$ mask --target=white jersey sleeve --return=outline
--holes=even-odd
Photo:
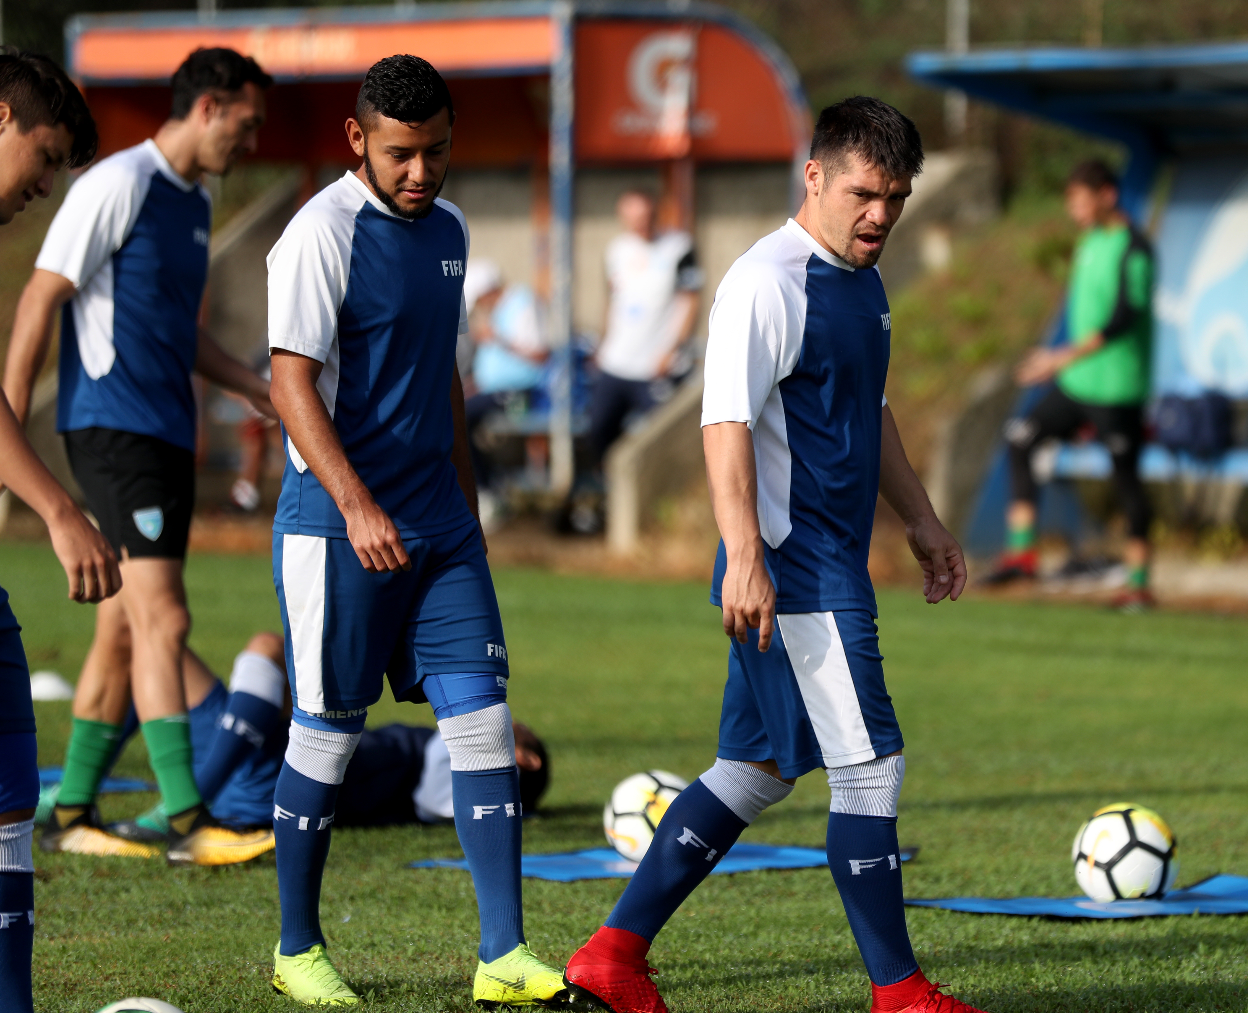
[[[710,314],[708,342],[706,347],[702,426],[731,421],[746,423],[753,431],[775,386],[794,370],[800,350],[805,321],[805,294],[782,266],[746,256],[733,265],[719,286]]]
[[[36,262],[36,268],[57,274],[69,280],[81,292],[123,245],[134,227],[147,195],[151,180],[151,171],[144,172],[142,163],[128,151],[104,161],[83,174],[69,190],[48,231]]]
[[[465,261],[469,255],[470,245],[470,234],[466,219],[461,210],[451,202],[435,198],[436,203],[454,215],[459,222],[463,231],[465,243]],[[458,329],[458,336],[466,336],[469,332],[468,313],[465,298],[461,295],[460,317]]]

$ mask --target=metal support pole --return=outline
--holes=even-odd
[[[965,54],[969,49],[970,0],[946,0],[946,51],[955,54]],[[945,116],[946,132],[951,142],[958,145],[964,143],[967,123],[967,98],[964,92],[950,89],[945,96]]]
[[[551,395],[550,434],[550,486],[553,493],[563,495],[571,488],[574,478],[574,453],[572,427],[573,351],[572,345],[573,203],[574,171],[573,134],[574,98],[574,4],[566,0],[554,4],[551,14],[555,43],[550,85],[549,183],[550,187],[550,267],[551,271],[550,316],[552,350],[564,366],[557,371]]]

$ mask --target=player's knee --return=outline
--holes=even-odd
[[[497,770],[514,766],[516,762],[514,735],[511,713],[504,701],[470,713],[443,718],[438,721],[439,731],[450,756],[451,771],[476,771]]]
[[[362,732],[350,733],[335,732],[317,728],[311,728],[292,722],[285,760],[290,767],[307,778],[327,785],[339,785],[343,781],[346,768],[360,740]]]
[[[284,705],[287,680],[284,664],[267,654],[252,649],[253,639],[246,649],[236,657],[231,674],[229,686],[231,692],[243,692],[259,698],[279,708]]]
[[[132,617],[132,625],[145,640],[176,644],[184,644],[189,634],[191,626],[191,617],[185,604],[169,598],[150,603],[148,607],[136,610]]]
[[[830,811],[852,815],[896,817],[898,800],[904,776],[905,766],[904,756],[895,754],[844,767],[829,768],[827,772],[831,795]]]
[[[17,872],[34,873],[32,846],[34,819],[30,818],[17,822],[0,825],[0,872]]]
[[[252,636],[244,649],[245,652],[262,655],[284,669],[285,665],[285,645],[282,636],[269,631],[262,631]]]
[[[753,822],[764,809],[784,800],[793,790],[793,786],[749,763],[740,761],[717,758],[712,768],[700,775],[699,779],[706,788],[748,825]]]

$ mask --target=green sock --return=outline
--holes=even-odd
[[[135,822],[140,826],[164,834],[169,833],[169,822],[163,801],[157,803],[148,810],[136,817]]]
[[[114,759],[122,727],[114,724],[83,719],[74,717],[61,786],[57,799],[58,805],[71,807],[89,805],[94,801],[100,782]]]
[[[1127,581],[1128,587],[1132,590],[1144,590],[1148,584],[1148,569],[1147,565],[1129,567]]]
[[[188,716],[184,713],[143,722],[141,728],[148,750],[150,764],[156,777],[167,812],[173,814],[179,814],[200,804],[202,800],[194,779],[192,763],[192,751]]]
[[[1034,524],[1024,527],[1015,529],[1011,528],[1007,533],[1007,548],[1013,552],[1021,552],[1032,548],[1036,539]]]

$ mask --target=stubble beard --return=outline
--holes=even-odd
[[[436,199],[441,193],[445,183],[445,173],[427,207],[423,210],[409,211],[402,209],[390,194],[382,188],[376,175],[366,145],[363,157],[363,162],[366,176],[372,189],[392,213],[398,217],[411,221],[427,218],[432,212]]]

